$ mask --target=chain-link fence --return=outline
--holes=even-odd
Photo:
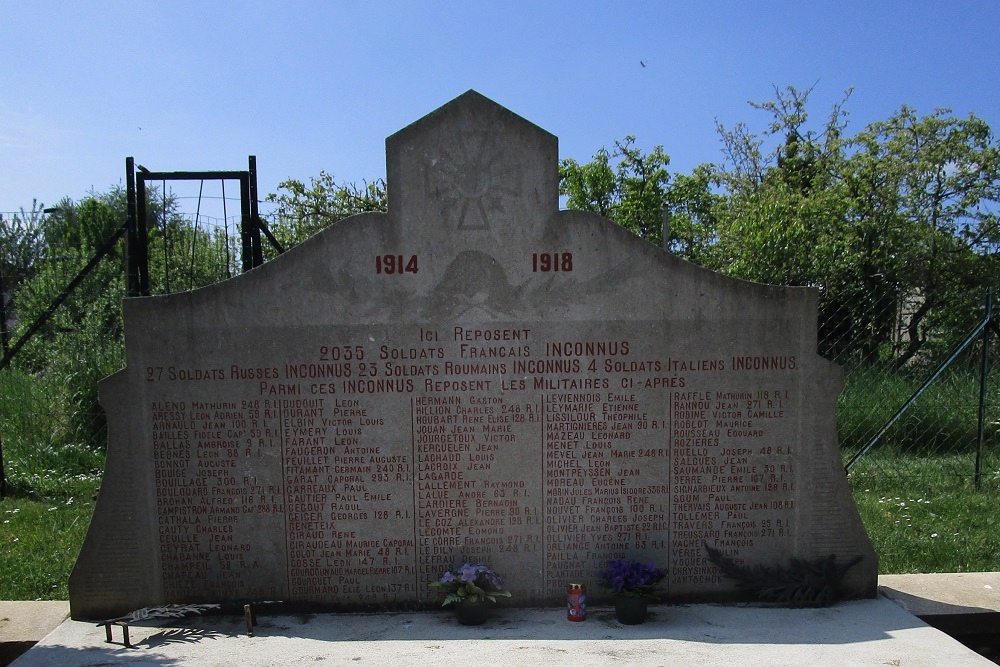
[[[1000,479],[1000,380],[988,368],[988,360],[998,358],[1000,340],[993,323],[986,319],[991,296],[978,289],[948,298],[945,303],[922,315],[920,298],[902,298],[888,305],[888,312],[879,314],[880,320],[892,323],[873,356],[859,336],[852,340],[821,338],[820,351],[845,367],[845,386],[838,402],[838,428],[843,457],[853,478],[921,481],[958,488],[996,487]],[[989,356],[984,360],[984,342]]]
[[[102,249],[95,243],[64,243],[54,246],[41,241],[32,253],[25,250],[23,260],[0,262],[4,363],[0,373],[0,452],[7,492],[34,495],[75,495],[99,484],[106,442],[106,421],[97,401],[97,381],[125,366],[121,304],[126,292],[124,247],[117,241],[99,261],[93,261]],[[242,265],[239,217],[221,218],[173,213],[166,220],[156,219],[150,230],[149,261],[151,294],[171,294],[213,284],[238,274]],[[32,228],[21,224],[14,234],[1,235],[7,246],[11,238],[23,238]],[[0,220],[23,222],[24,212],[1,214]],[[16,248],[4,247],[5,257],[17,260]]]

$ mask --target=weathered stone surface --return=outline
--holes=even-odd
[[[567,581],[585,581],[596,595],[596,571],[611,557],[641,558],[668,567],[667,599],[735,599],[739,591],[706,559],[705,543],[748,565],[800,559],[865,557],[844,579],[848,593],[864,596],[875,592],[877,561],[852,501],[837,449],[834,409],[842,372],[816,354],[816,295],[807,289],[770,287],[732,280],[681,261],[595,215],[558,210],[556,138],[471,91],[386,140],[390,212],[351,217],[240,278],[186,294],[126,300],[127,367],[100,386],[110,430],[108,466],[95,517],[70,584],[73,617],[107,616],[156,603],[270,599],[350,607],[420,603],[433,599],[428,584],[450,565],[482,560],[507,576],[515,605],[562,604]]]

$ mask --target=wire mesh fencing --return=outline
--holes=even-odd
[[[0,450],[4,484],[9,492],[32,495],[72,495],[100,480],[107,437],[105,417],[96,399],[99,380],[125,367],[122,301],[126,294],[124,243],[116,243],[103,255],[84,238],[56,244],[41,242],[21,262],[10,239],[23,238],[27,226],[22,224],[18,234],[3,235],[5,260],[0,266],[3,289],[3,334],[4,364],[0,372]],[[152,294],[170,294],[210,285],[238,274],[241,266],[240,220],[176,213],[155,219],[149,231],[150,283]]]
[[[956,295],[933,310],[922,309],[920,299],[913,297],[889,301],[884,312],[874,313],[867,327],[857,327],[836,339],[837,330],[820,339],[820,352],[845,368],[845,385],[838,401],[838,429],[843,457],[852,477],[944,484],[957,488],[975,488],[1000,484],[1000,380],[984,366],[984,344],[989,347],[987,360],[999,358],[1000,338],[985,321],[987,294],[979,289]],[[886,323],[873,346],[874,326],[871,322]]]

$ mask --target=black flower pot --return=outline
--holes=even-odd
[[[456,620],[463,625],[480,625],[485,623],[489,617],[491,609],[488,602],[484,600],[470,601],[472,600],[463,600],[454,605]]]
[[[621,623],[627,625],[632,625],[644,623],[648,613],[648,599],[640,597],[628,596],[619,596],[615,598],[615,612],[617,620]]]

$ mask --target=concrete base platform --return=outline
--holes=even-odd
[[[0,665],[6,665],[31,647],[69,617],[69,603],[65,601],[19,601],[15,602],[0,602]]]
[[[878,578],[879,592],[900,604],[913,614],[922,618],[971,614],[985,614],[1000,613],[1000,572],[971,572],[967,573],[883,575]]]
[[[546,665],[607,665],[652,666],[693,663],[700,667],[725,666],[836,665],[981,666],[994,664],[927,624],[887,598],[849,602],[822,609],[794,609],[712,605],[654,606],[649,622],[635,627],[618,624],[610,607],[591,609],[585,623],[570,623],[562,610],[498,609],[485,626],[461,627],[447,611],[379,614],[318,614],[291,616],[260,616],[252,637],[247,637],[244,617],[220,615],[131,624],[131,649],[122,645],[122,628],[114,628],[114,644],[105,643],[105,628],[71,620],[65,622],[12,664],[16,667],[83,666],[115,664],[248,666],[253,665],[425,665],[491,663]]]
[[[1000,663],[1000,572],[972,572],[968,573],[886,575],[879,576],[879,592],[922,620]]]

